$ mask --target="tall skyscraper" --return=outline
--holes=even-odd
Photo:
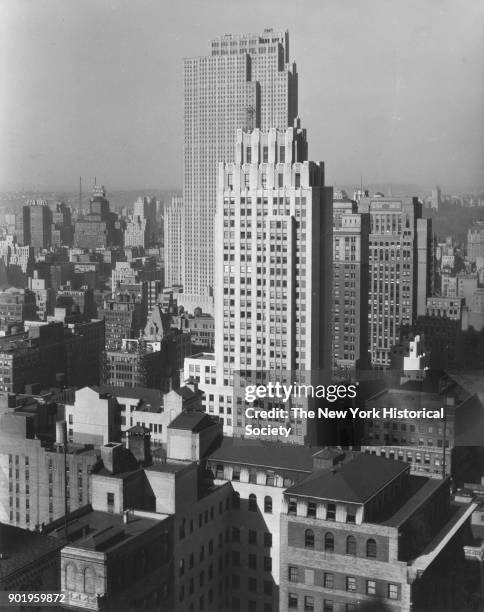
[[[335,193],[333,204],[333,353],[335,367],[354,370],[357,366],[361,368],[367,367],[368,355],[368,254],[369,220],[367,213],[358,213],[356,203],[343,194],[338,198]]]
[[[47,200],[29,200],[23,208],[23,244],[41,248],[48,248],[51,244],[51,234],[52,214],[47,202]]]
[[[164,254],[165,286],[170,287],[184,284],[182,279],[184,232],[183,234],[184,215],[183,198],[179,196],[173,196],[171,203],[165,206],[163,216],[164,246]]]
[[[277,32],[267,29],[262,34],[226,35],[211,42],[211,55],[185,60],[184,101],[184,131],[185,135],[183,197],[185,210],[183,272],[184,293],[199,296],[199,306],[210,312],[214,283],[214,219],[216,207],[216,185],[217,163],[234,161],[234,138],[237,129],[247,130],[276,128],[283,130],[292,125],[297,113],[297,76],[295,64],[289,62],[289,32]]]
[[[284,130],[271,129],[267,131],[256,129],[251,132],[237,131],[235,162],[220,164],[218,182],[218,202],[215,232],[217,238],[215,256],[215,354],[217,381],[221,388],[236,387],[237,372],[255,374],[267,372],[273,381],[279,376],[295,371],[307,373],[324,370],[329,373],[331,367],[332,247],[332,188],[324,187],[324,164],[307,161],[306,132],[298,126]],[[298,443],[314,442],[314,433],[304,421],[294,419],[290,424],[291,432],[286,441]],[[234,435],[245,435],[246,415],[244,405],[235,388],[233,426]],[[274,422],[270,420],[259,424],[272,426]]]
[[[369,248],[369,266],[368,321],[371,362],[375,368],[389,368],[391,363],[390,349],[399,342],[400,326],[414,323],[418,315],[424,315],[430,286],[431,220],[422,218],[422,204],[416,199],[378,197],[370,198],[361,198],[358,208],[359,213],[369,213],[370,223]]]

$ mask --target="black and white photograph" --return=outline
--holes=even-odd
[[[484,612],[484,0],[0,0],[0,611],[87,612]]]

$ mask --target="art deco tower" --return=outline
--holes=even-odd
[[[305,376],[304,383],[312,383],[315,375],[317,384],[324,382],[323,373],[331,370],[331,339],[330,335],[332,275],[332,188],[324,185],[324,163],[308,162],[306,132],[298,126],[281,130],[237,131],[235,162],[220,164],[218,182],[218,204],[216,220],[215,291],[215,357],[218,383],[221,388],[234,387],[234,403],[233,431],[235,435],[244,435],[246,420],[237,389],[237,373],[245,372],[243,378],[267,372],[270,380],[282,380],[281,373],[298,373]],[[294,443],[316,443],[316,433],[311,422],[290,421],[291,434],[286,441]],[[269,421],[259,425],[280,425],[284,423]]]
[[[184,175],[183,179],[184,221],[183,283],[187,301],[192,296],[193,306],[199,305],[208,310],[212,301],[214,282],[214,223],[217,187],[216,179],[218,162],[234,162],[234,140],[237,129],[247,130],[276,128],[283,130],[292,125],[297,113],[297,76],[295,64],[289,62],[289,32],[275,32],[269,29],[260,34],[227,35],[211,41],[211,55],[184,60]]]

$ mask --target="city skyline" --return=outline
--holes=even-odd
[[[1,2],[4,60],[1,69],[6,86],[0,101],[1,164],[0,189],[35,188],[59,189],[77,185],[78,177],[99,175],[110,188],[134,189],[143,185],[181,188],[183,159],[183,57],[207,55],[210,40],[225,33],[257,32],[266,27],[290,30],[292,56],[297,62],[300,79],[299,115],[309,134],[310,158],[326,160],[328,184],[365,183],[407,183],[461,185],[469,190],[482,188],[484,159],[482,108],[482,39],[479,35],[484,15],[483,2],[474,3],[463,11],[456,0],[439,3],[373,3],[364,11],[353,0],[345,4],[307,2],[281,5],[268,1],[251,12],[245,3],[221,14],[219,1],[211,3],[211,12],[201,2],[185,2],[166,10],[152,2],[139,2],[133,11],[127,2],[70,4],[68,8],[53,0],[40,6],[28,1]]]

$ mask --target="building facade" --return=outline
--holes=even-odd
[[[185,293],[211,297],[214,285],[214,219],[216,210],[217,166],[218,162],[231,162],[234,158],[233,140],[237,129],[241,128],[245,130],[277,128],[283,130],[290,126],[297,115],[297,75],[295,66],[289,63],[289,33],[266,30],[262,34],[227,35],[211,41],[211,55],[185,59],[184,102],[184,129],[185,135],[183,188],[184,226],[183,284]],[[205,311],[210,312],[206,304],[198,303]]]

